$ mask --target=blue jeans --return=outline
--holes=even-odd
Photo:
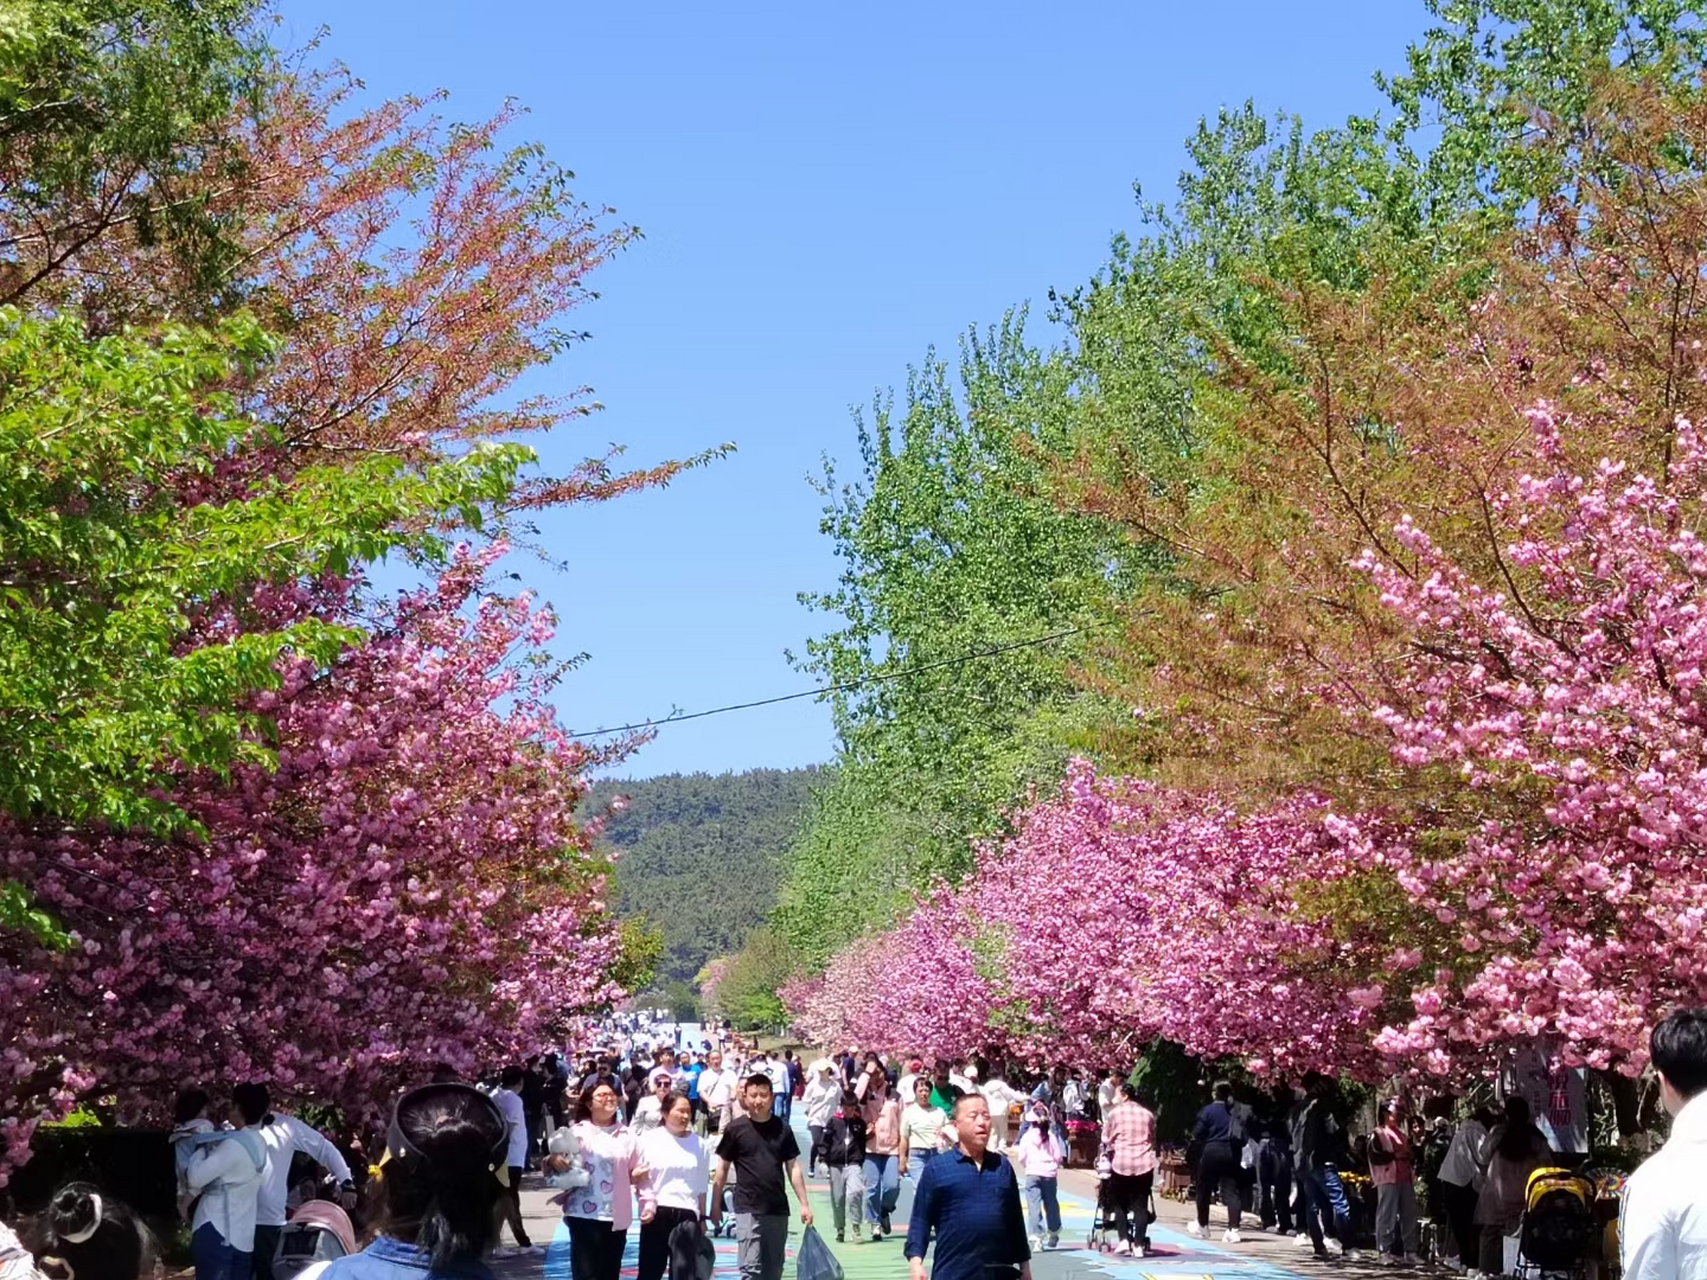
[[[230,1245],[211,1223],[203,1223],[193,1234],[191,1240],[191,1253],[197,1280],[251,1280],[253,1253],[238,1251]]]
[[[1047,1222],[1047,1232],[1052,1235],[1059,1235],[1062,1222],[1058,1198],[1058,1177],[1041,1177],[1027,1176],[1024,1181],[1027,1209],[1026,1217],[1033,1234],[1043,1234]]]
[[[866,1190],[866,1216],[868,1222],[880,1226],[884,1216],[893,1213],[898,1200],[899,1188],[898,1157],[894,1155],[879,1155],[867,1154],[863,1167]]]
[[[910,1148],[908,1152],[909,1168],[909,1175],[915,1185],[922,1176],[925,1166],[939,1153],[933,1148],[926,1149]]]
[[[1336,1207],[1329,1185],[1328,1176],[1330,1171],[1322,1164],[1295,1171],[1304,1202],[1304,1225],[1314,1246],[1322,1247],[1324,1233],[1348,1246],[1352,1239],[1348,1215]]]

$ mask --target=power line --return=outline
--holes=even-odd
[[[1072,628],[1047,635],[955,657],[916,665],[899,671],[875,675],[764,699],[667,717],[660,720],[639,722],[610,728],[584,731],[570,731],[572,738],[590,738],[658,727],[727,713],[772,705],[802,698],[821,696],[866,685],[904,678],[934,669],[951,666],[1053,642],[1080,633],[1084,628]]]

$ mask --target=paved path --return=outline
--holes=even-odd
[[[1377,1275],[1393,1276],[1393,1269],[1368,1263],[1319,1262],[1284,1237],[1246,1229],[1244,1242],[1235,1246],[1218,1243],[1225,1214],[1217,1207],[1212,1224],[1213,1241],[1198,1240],[1185,1233],[1190,1208],[1176,1201],[1157,1199],[1160,1220],[1150,1228],[1154,1254],[1145,1260],[1117,1258],[1086,1247],[1093,1223],[1096,1180],[1088,1171],[1070,1170],[1063,1175],[1060,1198],[1064,1218],[1060,1249],[1043,1251],[1033,1260],[1034,1280],[1252,1280],[1372,1280]],[[902,1251],[911,1192],[910,1179],[903,1179],[900,1203],[893,1220],[899,1233],[878,1243],[834,1243],[827,1181],[819,1178],[807,1181],[820,1232],[844,1268],[846,1280],[905,1280],[909,1271]],[[545,1253],[496,1262],[495,1270],[507,1280],[570,1280],[568,1234],[537,1177],[529,1176],[522,1193],[524,1217],[534,1241],[548,1246]],[[716,1280],[739,1280],[734,1240],[726,1235],[717,1238],[718,1260]],[[633,1280],[637,1267],[638,1223],[629,1233],[622,1276]],[[793,1258],[801,1235],[797,1216],[791,1226],[784,1280],[794,1280]],[[803,1149],[807,1139],[797,1115],[796,1123]],[[1430,1269],[1435,1277],[1449,1275],[1442,1269]]]

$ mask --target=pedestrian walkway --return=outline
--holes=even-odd
[[[1392,1270],[1372,1264],[1323,1263],[1295,1248],[1290,1238],[1248,1230],[1244,1242],[1233,1246],[1191,1237],[1185,1229],[1192,1210],[1178,1201],[1158,1200],[1160,1219],[1150,1230],[1154,1253],[1146,1259],[1119,1258],[1087,1247],[1095,1218],[1096,1178],[1085,1171],[1067,1171],[1061,1181],[1062,1234],[1059,1249],[1040,1251],[1033,1259],[1034,1280],[1299,1280],[1372,1280],[1377,1274],[1391,1277]],[[880,1242],[835,1243],[826,1178],[808,1178],[808,1188],[820,1233],[844,1269],[846,1280],[905,1280],[909,1270],[903,1253],[911,1201],[912,1179],[903,1179],[900,1201],[892,1221],[898,1233]],[[494,1271],[507,1280],[570,1280],[568,1233],[540,1180],[530,1175],[522,1190],[523,1215],[533,1240],[547,1246],[545,1252],[494,1262]],[[740,1280],[735,1240],[726,1234],[715,1237],[718,1259],[714,1280]],[[629,1231],[622,1271],[623,1280],[633,1280],[637,1272],[639,1223]],[[802,1229],[791,1196],[792,1218],[784,1280],[794,1280],[794,1260]],[[793,1121],[803,1152],[809,1141],[798,1110]],[[1218,1238],[1224,1217],[1217,1207],[1212,1227]]]

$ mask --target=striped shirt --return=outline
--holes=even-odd
[[[1113,1172],[1126,1176],[1140,1175],[1154,1171],[1158,1162],[1154,1139],[1155,1115],[1134,1101],[1123,1101],[1112,1107],[1104,1117],[1101,1138],[1102,1147],[1108,1151]]]

